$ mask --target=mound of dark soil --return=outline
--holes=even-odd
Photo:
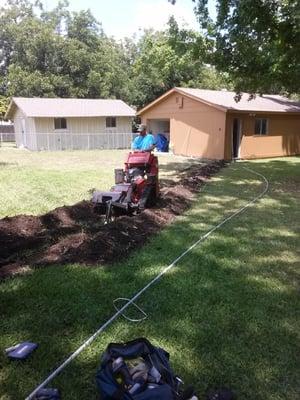
[[[164,225],[169,223],[189,206],[195,194],[200,188],[203,183],[224,166],[224,162],[212,162],[205,165],[194,166],[186,170],[179,182],[164,184],[162,181],[161,197],[155,207],[147,210],[140,214],[132,217],[126,216],[119,217],[116,221],[108,225],[104,225],[102,216],[95,213],[91,202],[83,201],[72,206],[60,207],[46,214],[39,216],[27,216],[23,215],[3,218],[0,222],[0,279],[30,269],[26,265],[44,266],[52,264],[75,263],[93,264],[106,262],[111,263],[128,254],[130,250],[135,249],[145,243],[149,236],[159,231]]]

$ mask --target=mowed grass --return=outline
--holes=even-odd
[[[266,196],[253,206],[218,230],[184,258],[154,286],[143,294],[138,303],[148,315],[147,320],[134,324],[119,318],[59,375],[49,386],[61,388],[63,399],[93,400],[98,398],[95,377],[101,354],[109,342],[124,341],[143,336],[170,352],[172,366],[185,382],[196,386],[199,398],[203,399],[206,388],[213,386],[230,386],[237,394],[239,399],[274,400],[299,400],[299,308],[299,247],[300,159],[295,157],[233,164],[222,170],[202,191],[190,210],[148,242],[145,247],[112,266],[87,267],[76,265],[58,266],[35,270],[29,275],[5,281],[0,286],[1,305],[0,342],[1,350],[20,341],[31,340],[40,344],[39,349],[26,362],[11,362],[0,351],[0,388],[1,400],[21,400],[90,335],[114,313],[112,302],[115,297],[130,297],[209,229],[258,194],[264,187],[261,179],[242,168],[248,166],[265,175],[270,180],[270,189]],[[131,316],[135,310],[127,310]]]
[[[6,145],[0,148],[0,218],[21,214],[42,214],[62,205],[70,205],[82,200],[91,198],[91,190],[95,188],[103,190],[108,190],[114,182],[114,168],[123,168],[128,150],[67,151],[53,152],[31,152],[25,149],[18,149]],[[178,172],[196,161],[188,158],[169,155],[160,155],[161,176],[167,179],[176,177]]]

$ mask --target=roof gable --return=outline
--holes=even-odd
[[[27,117],[89,117],[124,116],[133,117],[136,113],[134,109],[121,100],[99,99],[53,98],[31,98],[13,97],[5,117],[12,120],[15,107],[20,108]]]
[[[147,110],[156,105],[175,92],[189,97],[195,100],[224,111],[257,112],[268,112],[283,113],[287,112],[291,113],[296,112],[300,113],[300,102],[292,101],[283,96],[275,95],[256,95],[253,99],[249,100],[250,94],[244,92],[239,102],[235,101],[236,92],[222,91],[187,88],[175,87],[146,106],[139,111],[138,114],[142,114]]]

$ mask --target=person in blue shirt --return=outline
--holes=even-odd
[[[156,141],[153,135],[149,133],[147,133],[146,129],[146,125],[142,124],[141,124],[138,129],[139,135],[133,140],[132,145],[132,150],[148,151],[152,151],[155,147],[156,145]]]

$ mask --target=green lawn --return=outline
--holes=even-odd
[[[196,386],[201,400],[208,386],[225,385],[235,389],[239,399],[274,400],[284,399],[293,400],[299,399],[299,311],[300,307],[298,282],[299,278],[300,157],[233,164],[221,171],[203,190],[190,210],[155,237],[142,249],[111,267],[90,268],[76,265],[59,266],[36,270],[31,274],[5,281],[0,286],[1,313],[0,328],[0,349],[20,341],[31,340],[41,344],[33,356],[25,362],[10,362],[0,351],[0,400],[21,400],[109,317],[115,312],[111,300],[121,296],[130,297],[212,226],[260,192],[262,188],[261,180],[242,168],[246,165],[265,175],[270,180],[270,191],[259,203],[225,225],[187,256],[167,275],[141,297],[138,303],[148,314],[148,319],[141,323],[132,324],[120,318],[53,381],[50,386],[59,387],[65,400],[96,400],[95,375],[101,353],[109,342],[129,340],[139,336],[146,336],[154,343],[170,351],[173,369],[187,382]]]
[[[94,188],[106,190],[114,183],[114,168],[123,167],[125,158],[128,150],[67,151],[53,152],[31,152],[27,150],[14,148],[5,144],[5,146],[0,148],[0,218],[21,214],[41,214],[63,205],[70,205],[83,199],[91,198],[90,190]],[[185,157],[166,155],[159,155],[161,168],[161,176],[166,179],[176,177],[178,171],[196,161]]]

